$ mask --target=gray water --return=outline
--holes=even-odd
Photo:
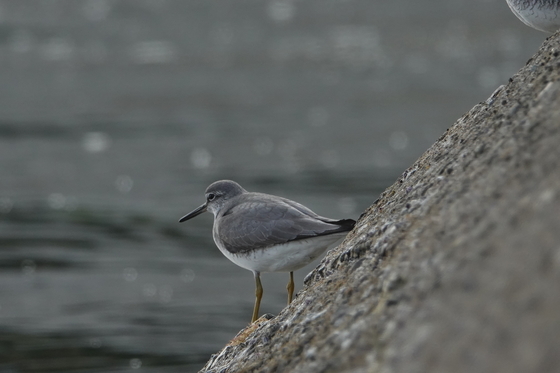
[[[487,97],[522,66],[547,36],[519,23],[502,0],[305,1],[37,0],[0,0],[0,372],[194,372],[249,322],[254,299],[253,275],[224,259],[211,241],[211,214],[180,224],[177,219],[202,203],[205,186],[218,179],[235,179],[247,189],[281,195],[299,201],[325,216],[354,219],[462,114]],[[279,313],[285,305],[287,274],[264,274],[262,313]],[[296,291],[301,288],[303,278],[316,263],[296,272]]]

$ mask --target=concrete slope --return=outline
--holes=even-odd
[[[546,41],[536,55],[501,89],[485,102],[478,104],[446,131],[361,217],[355,229],[339,247],[331,251],[306,280],[306,285],[292,304],[275,317],[248,331],[210,359],[202,372],[560,372],[560,41],[557,33]]]

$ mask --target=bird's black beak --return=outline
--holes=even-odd
[[[182,217],[179,221],[179,222],[183,222],[199,215],[202,213],[207,211],[207,204],[205,203],[196,209]]]

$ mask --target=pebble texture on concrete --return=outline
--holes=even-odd
[[[463,116],[394,183],[363,215],[354,230],[340,246],[330,252],[305,281],[306,285],[291,304],[272,320],[263,320],[255,330],[213,356],[201,372],[545,372],[558,371],[560,364],[560,37],[558,33],[546,41],[536,55],[503,87]]]

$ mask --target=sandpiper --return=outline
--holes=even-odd
[[[351,219],[336,220],[320,216],[301,204],[281,197],[260,193],[248,192],[237,183],[229,180],[221,180],[211,184],[205,191],[206,203],[181,218],[178,222],[184,222],[206,211],[214,213],[213,238],[220,251],[231,261],[241,267],[253,272],[256,283],[256,298],[251,322],[257,320],[263,292],[260,276],[260,272],[289,272],[288,295],[288,305],[292,300],[294,289],[293,272],[309,263],[325,252],[327,248],[352,230],[356,222]]]
[[[525,24],[540,31],[552,33],[560,28],[560,0],[506,0],[508,5],[514,14]]]

